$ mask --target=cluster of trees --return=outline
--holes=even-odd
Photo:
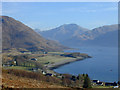
[[[81,87],[86,88],[91,88],[92,86],[91,85],[91,81],[88,75],[89,74],[79,74],[78,76],[74,76],[69,74],[64,74],[66,75],[62,75],[64,76],[62,80],[63,80],[63,85],[67,86],[76,87],[80,87],[83,88]]]
[[[73,57],[74,58],[79,57],[90,58],[92,56],[89,56],[86,54],[78,52],[72,52],[74,53],[69,53],[61,54],[61,56],[69,57]]]
[[[43,69],[43,65],[38,62],[36,62],[29,59],[31,58],[27,55],[20,55],[12,56],[12,55],[6,58],[11,58],[11,61],[16,61],[16,66],[30,67]],[[10,61],[10,60],[9,59],[9,61]]]
[[[61,56],[70,57],[74,57],[75,58],[81,55],[80,54],[79,52],[75,52],[73,53],[69,53],[61,54]]]

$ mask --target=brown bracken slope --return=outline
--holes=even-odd
[[[33,79],[23,77],[19,77],[11,74],[3,73],[2,78],[2,84],[4,88],[8,88],[6,87],[11,88],[65,88],[65,87],[53,84],[48,83],[43,81],[40,81]]]
[[[42,37],[37,33],[29,27],[18,21],[10,17],[6,16],[4,16],[0,17],[0,18],[2,21],[2,45],[3,50],[8,49],[14,48],[18,49],[19,48],[24,48],[31,51],[38,51],[36,50],[45,51],[57,51],[65,49],[67,47],[65,47],[54,41],[48,40],[47,40]]]

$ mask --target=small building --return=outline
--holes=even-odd
[[[32,71],[36,72],[38,69],[39,68],[32,68]]]
[[[36,52],[30,52],[33,54],[42,54],[42,53],[38,51]]]
[[[115,86],[112,88],[119,88],[119,86]]]
[[[2,66],[7,67],[13,66],[16,65],[17,62],[12,60],[7,62],[3,64],[2,65]]]
[[[19,51],[22,53],[27,54],[31,54],[31,52],[27,51]]]
[[[52,76],[52,74],[51,73],[47,73],[46,76]]]
[[[3,67],[8,67],[12,65],[9,64],[2,64]]]
[[[98,82],[95,84],[100,85],[101,85],[102,87],[103,83],[104,82]]]
[[[32,58],[29,60],[37,61],[37,59],[36,58]]]
[[[40,71],[43,72],[41,73],[45,75],[46,73],[44,71]]]
[[[56,76],[56,74],[52,74],[55,76]]]
[[[93,83],[97,83],[101,81],[98,80],[93,80]]]
[[[12,62],[15,64],[18,62],[16,61]]]
[[[105,86],[117,86],[117,83],[116,82],[112,83],[107,82],[106,81]]]
[[[49,54],[47,52],[43,52],[43,54]]]
[[[62,79],[64,77],[62,76],[57,76],[57,77]]]

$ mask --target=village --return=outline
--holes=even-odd
[[[66,60],[73,58],[71,59],[74,60],[79,57],[74,56],[76,55],[79,56],[79,54],[78,53],[72,56],[72,54],[71,53],[67,54],[62,52],[57,53],[59,52],[54,53],[56,52],[52,53],[54,52],[49,53],[51,52],[34,52],[34,53],[26,51],[21,51],[20,54],[14,55],[10,55],[12,54],[8,53],[5,55],[3,55],[3,62],[2,64],[3,68],[8,69],[20,69],[29,71],[34,72],[42,73],[45,76],[55,77],[60,79],[64,79],[62,78],[66,77],[66,74],[62,74],[55,72],[47,66],[54,65],[55,63],[56,62],[47,61],[47,60],[43,62],[39,60],[39,58],[43,58],[43,60],[45,60],[44,58],[49,56],[50,57],[61,57],[63,59],[67,58]],[[92,87],[104,87],[119,88],[120,82],[102,82],[98,80],[91,80]],[[72,75],[68,75],[70,78],[70,80],[76,81],[78,77],[79,76]],[[86,55],[80,54],[82,55],[86,58],[89,57],[91,57]]]

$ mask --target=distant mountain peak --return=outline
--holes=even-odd
[[[87,31],[88,31],[88,29],[80,27],[79,25],[75,24],[71,23],[73,24],[64,24],[58,27],[47,31],[39,32],[42,36],[43,34],[43,37],[47,37],[47,39],[57,40],[61,42],[61,41],[64,39],[62,38],[67,39],[71,37],[76,36]]]
[[[64,24],[59,27],[62,27],[69,28],[67,27],[75,29],[76,28],[80,28],[88,30],[88,29],[82,27],[77,24],[72,23],[70,24]]]
[[[72,23],[70,24],[64,24],[60,26],[78,26],[79,28],[79,25]]]

